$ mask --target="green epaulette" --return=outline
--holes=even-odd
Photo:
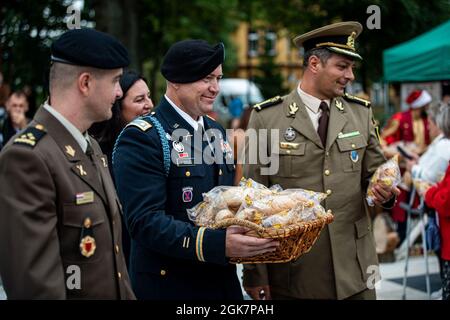
[[[37,125],[26,128],[19,136],[14,139],[13,144],[19,144],[28,146],[34,148],[39,141],[46,133],[45,127],[37,123]]]
[[[148,130],[154,126],[151,124],[152,123],[141,118],[138,118],[129,123],[126,127],[133,126],[138,128],[142,131],[146,132]]]
[[[254,109],[258,112],[265,108],[278,104],[283,101],[283,98],[280,96],[276,96],[272,98],[271,98],[260,103],[254,105],[253,108]]]
[[[369,108],[371,106],[371,102],[368,100],[351,95],[347,93],[345,93],[343,97],[346,101],[357,103]]]

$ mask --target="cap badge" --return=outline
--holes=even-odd
[[[286,141],[291,141],[295,140],[296,136],[296,133],[293,128],[289,127],[290,128],[287,128],[285,132],[284,137]]]
[[[347,39],[347,46],[349,47],[353,50],[355,50],[354,41],[355,43],[356,32],[353,31],[349,37]]]

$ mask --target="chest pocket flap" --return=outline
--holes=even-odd
[[[368,145],[363,135],[359,135],[353,137],[336,139],[338,147],[340,151],[340,152],[344,152],[364,148]]]
[[[306,144],[305,142],[299,143],[293,143],[287,142],[281,141],[283,142],[279,142],[279,144],[277,148],[279,150],[272,149],[273,153],[276,154],[282,155],[286,155],[291,156],[289,155],[298,156],[303,155],[305,154]]]
[[[171,171],[170,176],[178,178],[202,177],[206,176],[205,175],[205,169],[204,165],[186,166],[182,166],[178,167],[174,165],[171,166]]]

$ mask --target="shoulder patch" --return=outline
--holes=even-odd
[[[148,130],[154,126],[148,121],[142,118],[138,118],[129,123],[126,127],[133,126],[138,128],[142,131],[146,132]]]
[[[19,144],[28,146],[34,148],[39,141],[46,133],[45,129],[42,125],[38,124],[35,127],[31,126],[25,129],[19,136],[14,139],[13,144]]]
[[[371,106],[371,102],[368,100],[351,95],[347,93],[345,93],[343,97],[345,100],[359,104],[369,108]]]
[[[278,104],[283,101],[283,98],[280,96],[276,96],[272,98],[271,98],[260,103],[254,105],[253,108],[254,109],[258,112],[265,108]]]

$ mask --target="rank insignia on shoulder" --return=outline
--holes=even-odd
[[[369,108],[371,106],[371,102],[368,100],[351,95],[347,93],[345,93],[343,97],[346,100],[352,102],[357,103],[364,106]]]
[[[272,98],[271,98],[260,103],[254,105],[253,108],[254,109],[258,112],[265,108],[278,104],[283,101],[283,98],[280,96],[276,96]]]
[[[34,126],[36,127],[29,127],[24,130],[19,136],[14,139],[13,144],[18,144],[25,145],[30,147],[34,147],[37,143],[46,133],[43,126],[39,125]]]
[[[145,120],[141,119],[135,119],[126,126],[126,127],[133,126],[139,128],[140,130],[145,132],[151,128],[152,128],[153,125]]]

